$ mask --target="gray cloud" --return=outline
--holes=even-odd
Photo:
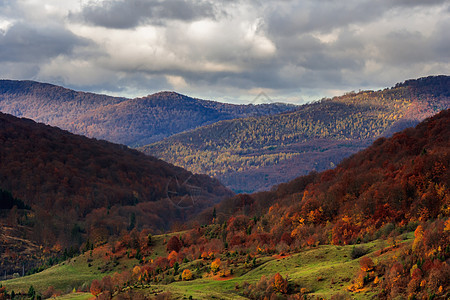
[[[272,36],[296,36],[303,33],[313,31],[328,31],[355,23],[364,22],[368,22],[376,18],[382,13],[383,9],[376,1],[366,1],[351,0],[347,1],[307,1],[288,3],[282,4],[280,9],[276,9],[277,4],[273,7],[269,7],[266,18],[269,32]]]
[[[29,0],[18,1],[0,0],[0,77],[41,80],[77,89],[128,96],[140,96],[161,90],[174,90],[198,97],[219,99],[244,98],[253,99],[262,89],[271,97],[281,100],[285,97],[317,99],[351,90],[389,86],[405,79],[441,73],[450,74],[450,40],[445,38],[450,27],[448,0],[351,0],[345,1],[317,0],[226,0],[222,1],[196,0],[140,0],[84,1],[85,5],[77,0],[43,0],[44,4]]]
[[[385,17],[385,14],[396,9],[405,9],[417,7],[434,6],[445,4],[447,0],[356,0],[336,1],[332,0],[312,1],[285,1],[280,3],[270,1],[266,11],[266,19],[268,26],[269,33],[272,35],[284,35],[293,36],[307,32],[314,31],[330,31],[337,28],[346,27],[353,24],[362,24],[371,22]]]
[[[409,7],[424,6],[430,6],[443,4],[447,2],[446,0],[385,0],[391,3],[393,4],[391,5],[405,6]]]
[[[165,1],[151,0],[116,0],[114,1],[106,1],[99,4],[91,4],[84,7],[80,14],[71,14],[72,19],[80,18],[88,23],[109,28],[123,29],[136,27],[142,24],[152,24],[163,25],[166,20],[172,20],[191,21],[202,18],[214,18],[214,8],[212,3],[199,0],[190,1],[186,0],[169,0]]]
[[[450,39],[444,37],[449,35],[450,21],[450,17],[448,19],[438,24],[438,26],[432,35],[430,40],[432,49],[434,53],[434,58],[438,61],[443,62],[448,64],[450,60]]]
[[[16,23],[2,35],[0,35],[0,61],[7,62],[17,62],[21,63],[28,62],[38,63],[59,55],[67,55],[72,53],[75,46],[86,46],[90,43],[85,39],[78,37],[69,31],[58,27],[46,27],[40,28],[21,23]]]

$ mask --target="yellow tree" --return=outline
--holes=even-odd
[[[287,293],[288,289],[288,281],[282,277],[279,273],[276,273],[273,278],[272,286],[275,292],[278,292],[283,294]]]
[[[193,276],[192,277],[192,273],[189,269],[185,269],[182,273],[182,280],[185,281],[191,280]]]
[[[413,244],[412,249],[413,247],[413,251],[416,251],[417,248],[421,243],[422,242],[424,233],[422,225],[419,225],[416,229],[414,233],[415,238]]]
[[[219,258],[215,259],[211,264],[211,271],[215,274],[220,268],[221,262]]]

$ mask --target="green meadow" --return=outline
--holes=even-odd
[[[205,273],[190,281],[181,281],[178,276],[174,276],[174,282],[168,284],[136,285],[130,287],[133,291],[147,295],[155,295],[165,292],[170,292],[172,297],[179,299],[243,299],[242,288],[244,283],[255,284],[264,276],[268,278],[278,273],[301,289],[305,289],[310,296],[316,296],[327,299],[334,295],[340,294],[355,299],[366,299],[375,295],[370,289],[352,293],[347,289],[351,284],[359,268],[359,258],[355,259],[350,258],[353,247],[364,247],[367,251],[366,255],[372,258],[375,263],[388,258],[395,254],[395,249],[378,256],[374,255],[376,251],[389,247],[387,241],[379,239],[365,244],[340,246],[326,245],[303,249],[296,253],[281,257],[265,255],[257,256],[255,265],[241,264],[234,266],[233,275],[226,278],[221,278]],[[74,293],[73,290],[87,290],[92,281],[114,273],[132,269],[138,263],[136,259],[123,257],[115,265],[94,251],[94,254],[88,252],[45,270],[39,273],[2,282],[8,291],[26,292],[31,285],[40,293],[44,292],[50,285],[65,294],[56,298],[60,300],[72,299],[77,300],[89,299],[93,297],[90,293]],[[153,250],[160,255],[167,255],[163,242],[169,235],[155,236]],[[201,259],[180,264],[180,271],[188,268],[193,269],[195,265],[204,262]],[[402,236],[403,242],[410,243],[412,239],[412,232]]]

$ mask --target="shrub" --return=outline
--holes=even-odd
[[[359,262],[360,263],[360,267],[362,271],[367,272],[372,271],[374,267],[374,264],[371,258],[367,257],[363,257]]]
[[[354,246],[351,253],[351,258],[354,259],[364,256],[368,252],[366,248],[362,246],[356,247],[358,246]]]

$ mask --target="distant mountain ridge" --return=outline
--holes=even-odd
[[[90,93],[73,91],[59,86],[31,81],[0,80],[0,111],[20,117],[25,117],[80,134],[130,146],[138,146],[158,141],[171,135],[223,120],[245,117],[266,115],[295,110],[297,106],[277,103],[257,105],[237,105],[197,99],[186,96],[173,92],[161,92],[141,98],[130,99]]]
[[[140,148],[144,152],[153,155],[197,173],[205,173],[216,177],[227,186],[238,192],[252,192],[258,190],[266,190],[277,184],[286,182],[300,175],[306,174],[312,170],[321,171],[332,167],[344,158],[368,146],[377,137],[390,135],[405,128],[415,125],[422,120],[444,109],[450,108],[450,77],[442,75],[410,80],[398,84],[392,88],[376,91],[351,92],[339,97],[326,99],[302,106],[293,112],[275,115],[223,121],[187,132],[178,134],[156,143]]]

